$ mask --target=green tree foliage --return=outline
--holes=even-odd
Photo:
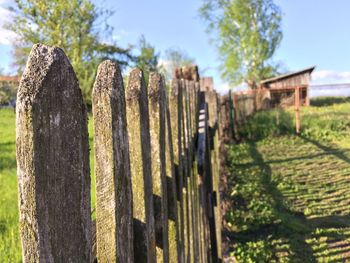
[[[28,55],[33,44],[38,43],[44,43],[48,45],[53,45],[62,48],[70,59],[79,80],[85,98],[90,104],[91,91],[98,64],[103,60],[108,58],[116,61],[121,65],[127,65],[132,58],[129,48],[125,49],[119,47],[114,43],[101,42],[101,37],[111,35],[113,28],[109,27],[105,22],[107,18],[111,15],[111,12],[104,10],[100,10],[89,0],[49,0],[45,1],[35,0],[15,0],[15,6],[11,7],[13,14],[13,21],[6,27],[15,32],[18,38],[14,46],[14,64],[17,66],[19,75],[23,71]]]
[[[280,8],[274,4],[273,0],[203,0],[204,2],[199,11],[201,15],[208,23],[208,31],[214,35],[213,39],[217,46],[222,61],[221,68],[223,78],[233,84],[241,84],[244,80],[251,88],[256,88],[260,80],[271,76],[276,73],[278,66],[273,64],[271,59],[282,38],[281,21],[282,17]]]
[[[16,97],[17,89],[17,88],[7,84],[0,84],[0,105],[6,104],[7,103],[14,99]]]
[[[162,72],[168,82],[172,79],[175,69],[180,67],[187,66],[195,64],[195,59],[191,57],[183,50],[175,47],[176,48],[170,48],[165,51],[165,55],[164,58],[160,64],[160,72]]]
[[[136,62],[136,66],[142,69],[144,73],[146,81],[146,84],[148,81],[149,73],[152,72],[156,72],[158,69],[158,62],[160,54],[155,52],[156,51],[155,47],[150,44],[143,35],[142,35],[139,40],[139,49],[140,53],[138,57],[137,55]]]

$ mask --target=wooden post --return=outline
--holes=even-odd
[[[228,98],[229,109],[230,123],[230,132],[229,134],[231,140],[234,136],[234,122],[233,109],[232,92],[230,88]]]
[[[295,113],[296,131],[297,134],[300,134],[300,87],[296,87],[295,90]]]
[[[126,114],[125,95],[122,76],[119,67],[113,62],[108,60],[104,62],[99,66],[95,83],[92,94],[93,108],[94,132],[95,158],[96,190],[96,217],[97,239],[97,258],[99,262],[134,262],[133,235],[132,196],[128,137],[126,126]]]
[[[183,139],[182,130],[182,117],[183,113],[182,108],[183,101],[182,96],[182,90],[181,81],[177,79],[173,79],[171,92],[169,100],[170,129],[172,134],[172,141],[174,156],[174,166],[176,182],[177,197],[178,226],[179,237],[178,248],[179,257],[181,262],[185,262],[185,231],[184,233],[185,226],[184,209],[183,186],[183,171],[182,150],[183,146],[182,137]]]
[[[76,77],[70,62],[61,49],[40,44],[35,44],[32,50],[20,83],[17,98],[16,126],[17,144],[17,170],[19,189],[20,228],[22,243],[23,262],[71,262],[77,260],[81,262],[91,262],[91,223],[89,150],[86,107],[83,102],[82,94]]]
[[[183,119],[184,127],[183,125],[184,133],[184,168],[185,170],[184,175],[185,185],[186,207],[187,233],[187,259],[190,262],[194,262],[193,237],[193,229],[192,206],[193,202],[192,197],[192,187],[191,183],[192,167],[192,139],[191,122],[190,103],[189,80],[183,80],[184,85],[183,88]]]
[[[210,239],[210,249],[207,249],[208,253],[208,257],[211,256],[212,262],[218,262],[218,249],[216,227],[214,207],[215,198],[213,192],[213,179],[211,161],[211,150],[212,146],[210,141],[210,137],[208,123],[208,105],[205,101],[205,93],[201,92],[200,106],[198,144],[198,169],[203,183],[202,187],[203,199],[203,203],[206,208],[206,221],[208,225],[208,231]]]
[[[132,183],[133,203],[134,229],[134,240],[135,262],[147,262],[151,263],[156,262],[156,245],[154,219],[154,210],[152,173],[151,162],[151,151],[149,127],[149,114],[147,88],[146,88],[142,71],[139,69],[133,69],[130,74],[128,86],[126,94],[127,126],[130,145],[129,147],[130,155]]]
[[[166,132],[165,136],[166,146],[166,176],[167,182],[168,204],[168,221],[169,225],[168,229],[169,245],[169,262],[174,263],[182,262],[181,252],[180,227],[180,223],[179,212],[180,204],[177,200],[177,189],[176,178],[175,157],[175,153],[173,145],[173,137],[172,133],[173,133],[171,125],[171,116],[169,108],[170,99],[168,103],[168,98],[166,98],[166,127],[165,125]]]
[[[208,120],[209,128],[211,132],[209,133],[210,139],[210,147],[212,174],[213,197],[214,209],[214,217],[216,229],[217,248],[218,254],[218,258],[220,259],[222,258],[221,247],[221,220],[220,197],[220,167],[219,152],[218,123],[219,119],[218,114],[218,100],[217,95],[215,91],[206,92],[206,100],[208,104]]]
[[[205,180],[206,182],[206,171],[207,167],[206,158],[206,135],[207,137],[206,128],[206,110],[205,93],[200,91],[198,100],[199,104],[198,129],[197,157],[198,161],[199,188],[199,195],[201,207],[201,214],[202,236],[201,236],[203,244],[201,249],[203,254],[203,258],[209,260],[211,256],[210,254],[209,233],[208,211],[207,202],[207,190]]]
[[[149,108],[150,124],[151,146],[152,166],[153,188],[155,215],[156,238],[157,244],[157,257],[158,261],[169,262],[168,217],[168,196],[167,189],[166,166],[166,98],[164,82],[160,74],[154,73],[150,74],[149,89]]]
[[[199,218],[199,212],[198,189],[198,176],[196,154],[196,142],[197,138],[198,116],[198,106],[197,99],[198,101],[199,82],[191,81],[189,83],[190,104],[191,120],[191,140],[190,163],[190,167],[191,171],[190,178],[191,191],[192,213],[192,230],[193,240],[192,238],[193,246],[193,254],[194,262],[200,262],[200,241]]]

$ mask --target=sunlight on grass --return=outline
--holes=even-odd
[[[227,192],[229,194],[230,208],[225,215],[226,227],[232,239],[231,253],[241,262],[344,262],[350,259],[350,146],[348,141],[350,129],[350,103],[346,103],[322,107],[305,107],[302,111],[302,124],[303,130],[301,136],[294,135],[293,110],[290,109],[279,113],[275,110],[256,114],[240,132],[251,140],[227,147],[227,165],[229,173]],[[276,114],[284,115],[276,125]]]

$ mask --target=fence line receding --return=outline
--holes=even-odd
[[[131,70],[125,90],[119,66],[111,61],[105,61],[99,66],[92,94],[92,110],[94,130],[96,189],[96,223],[91,220],[90,173],[87,122],[87,113],[77,79],[69,61],[61,49],[38,44],[33,47],[19,87],[17,102],[17,155],[19,186],[20,220],[24,262],[92,262],[96,260],[100,262],[221,262],[221,225],[219,189],[219,111],[218,96],[213,89],[211,78],[200,79],[196,66],[177,69],[170,88],[166,88],[164,78],[156,73],[152,73],[147,87],[141,69]]]

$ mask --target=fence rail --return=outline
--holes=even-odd
[[[92,235],[94,224],[91,220],[89,151],[86,110],[74,71],[63,51],[58,48],[38,44],[33,47],[19,87],[17,103],[17,157],[19,185],[20,220],[24,262],[92,262],[96,260],[100,262],[221,262],[221,217],[220,213],[218,149],[219,145],[219,107],[217,94],[207,86],[201,87],[197,67],[178,69],[169,92],[166,91],[163,77],[157,73],[151,74],[148,88],[145,84],[142,71],[136,68],[130,73],[128,85],[125,90],[119,66],[111,61],[105,61],[99,66],[92,94],[94,131],[96,190],[96,235]],[[98,248],[94,256],[93,246]]]

